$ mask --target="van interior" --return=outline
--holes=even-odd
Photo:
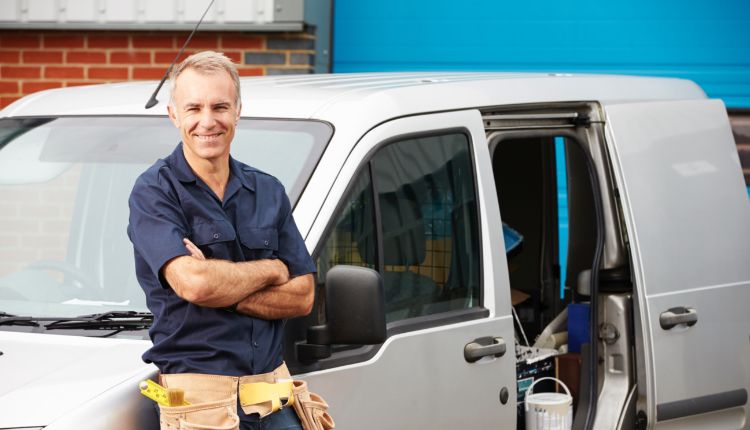
[[[591,121],[595,106],[557,106],[545,111],[528,108],[512,111],[488,111],[484,115],[502,221],[506,230],[510,228],[521,243],[506,254],[512,292],[511,298],[516,326],[516,356],[518,408],[517,429],[526,429],[526,394],[545,392],[569,392],[572,397],[572,428],[579,429],[588,428],[593,420],[588,411],[597,409],[597,417],[606,415],[610,422],[618,422],[618,428],[633,428],[635,416],[635,366],[632,350],[632,309],[630,276],[619,213],[613,194],[600,125]],[[596,347],[596,365],[592,366],[591,341],[592,315],[595,311]],[[593,298],[598,306],[592,306],[592,269],[600,268],[594,276],[597,287]],[[608,355],[618,356],[617,364],[603,359]],[[543,377],[556,378],[559,382],[550,379],[533,383]],[[590,396],[593,386],[598,395]]]

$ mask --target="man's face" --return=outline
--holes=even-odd
[[[240,112],[239,106],[236,105],[236,92],[230,75],[223,71],[211,73],[202,73],[188,68],[177,77],[175,92],[172,96],[174,105],[168,105],[169,117],[180,131],[186,155],[208,160],[216,160],[228,155]]]

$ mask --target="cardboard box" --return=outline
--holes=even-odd
[[[557,379],[567,386],[573,398],[573,403],[574,413],[579,396],[580,384],[581,358],[581,353],[567,353],[555,356],[555,370]],[[556,390],[559,392],[566,392],[561,386]]]

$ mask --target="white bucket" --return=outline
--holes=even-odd
[[[529,387],[525,396],[525,416],[526,430],[570,430],[572,426],[572,397],[566,385],[556,378],[550,377],[544,377],[536,380]],[[544,380],[554,380],[562,386],[567,394],[559,393],[533,393],[533,388],[535,384]]]

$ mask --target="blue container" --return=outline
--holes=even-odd
[[[568,352],[581,353],[581,344],[589,343],[590,339],[589,335],[590,331],[590,325],[589,321],[590,313],[590,307],[588,303],[572,303],[568,305]]]

